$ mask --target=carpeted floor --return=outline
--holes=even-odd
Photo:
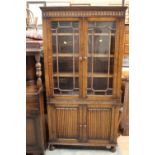
[[[89,149],[90,150],[86,149],[81,149],[83,150],[77,149],[61,149],[63,148],[56,149],[53,151],[46,150],[45,155],[121,155],[118,146],[117,149],[115,153],[113,153],[107,150],[103,150],[99,149],[101,150]]]
[[[120,136],[118,139],[118,146],[115,153],[110,152],[109,150],[97,149],[98,150],[92,149],[75,149],[77,148],[71,149],[57,148],[53,151],[46,150],[45,153],[45,155],[128,155],[128,149],[129,137],[127,136]]]

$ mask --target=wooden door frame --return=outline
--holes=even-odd
[[[67,98],[83,98],[96,99],[98,98],[102,100],[106,100],[120,98],[121,94],[120,90],[121,84],[121,68],[122,62],[123,52],[124,22],[124,18],[110,17],[78,17],[73,18],[75,17],[70,18],[64,17],[55,17],[51,18],[43,18],[43,25],[44,49],[44,55],[45,73],[45,77],[46,91],[47,97],[56,97],[61,98],[61,96]],[[78,21],[80,25],[79,31],[79,45],[79,57],[86,58],[82,63],[79,59],[79,94],[78,96],[68,95],[54,95],[53,76],[53,67],[52,46],[51,44],[52,40],[51,36],[52,34],[50,30],[52,26],[48,23],[53,21]],[[87,33],[88,26],[88,22],[90,21],[115,21],[116,23],[115,49],[114,58],[114,65],[113,90],[113,94],[111,95],[94,95],[88,96],[87,93],[87,74],[88,54],[88,31]]]
[[[52,37],[51,27],[49,23],[53,21],[78,21],[79,23],[79,58],[83,56],[82,55],[83,52],[81,51],[83,47],[82,48],[81,39],[83,34],[82,29],[83,31],[83,26],[81,18],[76,17],[71,18],[65,17],[55,17],[51,18],[46,18],[48,19],[43,18],[43,25],[44,47],[44,56],[45,72],[45,76],[46,94],[47,98],[54,97],[59,98],[63,97],[68,98],[81,98],[83,93],[83,69],[83,64],[79,59],[79,95],[54,95],[54,88],[53,71],[53,56],[52,41]]]
[[[87,58],[83,65],[84,67],[83,86],[83,91],[86,91],[82,93],[84,98],[93,99],[107,100],[112,99],[116,99],[120,97],[120,94],[119,89],[120,85],[119,83],[121,79],[121,71],[117,69],[121,68],[122,60],[121,62],[123,50],[122,49],[122,41],[120,44],[120,40],[124,40],[119,38],[123,37],[122,30],[121,31],[118,29],[123,28],[121,24],[120,26],[121,17],[119,20],[117,17],[86,17],[88,18],[83,18],[85,23],[85,30],[83,31],[84,35],[85,47],[84,54]],[[109,21],[117,23],[116,24],[115,41],[115,45],[114,62],[113,87],[113,94],[111,95],[92,95],[88,96],[87,93],[87,77],[88,55],[88,31],[87,33],[88,27],[88,22],[92,22],[91,21],[95,22],[96,21],[101,21],[105,22]]]

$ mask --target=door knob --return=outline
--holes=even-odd
[[[82,61],[82,57],[79,57],[79,60]]]
[[[87,126],[87,125],[83,125],[85,129]]]
[[[85,57],[83,57],[84,60],[88,60],[87,59],[86,55]]]

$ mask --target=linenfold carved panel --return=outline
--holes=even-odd
[[[125,16],[125,12],[123,11],[47,11],[43,12],[43,17],[82,17],[97,16],[114,16],[123,17]]]

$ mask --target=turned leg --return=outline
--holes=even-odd
[[[107,145],[109,146],[106,146],[106,149],[111,149],[111,146]]]

